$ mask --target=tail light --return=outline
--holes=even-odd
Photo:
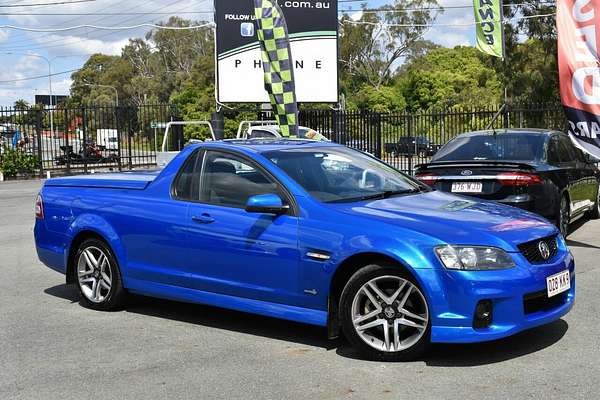
[[[416,179],[430,186],[435,185],[438,179],[438,176],[431,174],[416,174]]]
[[[44,213],[43,200],[41,196],[42,195],[38,195],[36,199],[35,206],[35,215],[36,219],[44,219]]]
[[[529,173],[517,172],[508,172],[497,175],[497,181],[505,186],[527,186],[541,184],[543,183],[542,179],[538,175]]]

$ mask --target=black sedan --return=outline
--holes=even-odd
[[[562,233],[566,236],[571,222],[586,215],[592,218],[600,218],[600,173],[594,160],[574,146],[568,135],[554,131],[530,129],[515,129],[511,130],[473,132],[460,135],[440,149],[429,164],[419,165],[416,169],[416,177],[425,183],[439,190],[495,201],[532,211],[556,222]]]

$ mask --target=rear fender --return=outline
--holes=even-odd
[[[78,216],[70,226],[68,232],[67,232],[71,240],[65,255],[65,265],[67,265],[68,257],[71,251],[71,247],[75,239],[81,234],[85,232],[91,232],[99,236],[104,239],[110,247],[114,254],[120,267],[122,277],[125,281],[127,274],[125,270],[127,264],[126,261],[126,253],[118,235],[110,224],[104,219],[102,217],[95,214],[84,213]]]

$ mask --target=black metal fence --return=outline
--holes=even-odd
[[[434,110],[411,113],[380,113],[368,111],[303,110],[300,115],[300,124],[319,131],[333,141],[367,152],[385,161],[401,171],[412,174],[416,165],[430,161],[432,156],[444,145],[461,133],[492,128],[496,129],[513,128],[534,128],[564,130],[566,122],[562,106],[558,104],[545,105],[493,106],[483,108],[454,108],[443,110]],[[270,117],[262,115],[262,119]]]
[[[0,163],[8,153],[16,151],[30,155],[36,160],[36,172],[43,176],[46,171],[68,174],[107,169],[125,170],[156,165],[156,154],[161,149],[166,123],[182,120],[176,108],[170,105],[143,105],[139,106],[90,106],[49,110],[35,109],[0,109]],[[487,128],[490,124],[495,128],[532,128],[565,129],[565,119],[561,105],[527,105],[521,106],[436,110],[426,112],[389,114],[366,111],[340,111],[331,109],[313,110],[301,110],[300,123],[319,131],[332,140],[375,155],[402,171],[412,173],[415,165],[428,162],[439,148],[460,133]],[[229,110],[221,114],[222,119],[218,125],[225,128],[225,138],[234,138],[239,124],[245,120],[271,120],[273,115],[265,111]],[[190,128],[177,128],[170,137],[176,149],[184,141],[198,134],[206,136],[206,131]]]
[[[157,151],[160,147],[166,122],[180,119],[175,108],[167,105],[145,105],[141,106],[104,106],[46,109],[32,108],[28,109],[0,108],[0,164],[10,151],[17,151],[36,157],[39,172],[42,176],[48,170],[67,174],[74,173],[86,173],[99,169],[123,170],[155,165]]]

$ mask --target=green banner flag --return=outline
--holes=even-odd
[[[481,52],[504,59],[504,40],[502,20],[503,19],[502,0],[474,0],[474,5],[476,28],[476,46]]]
[[[294,75],[288,31],[284,15],[275,0],[254,0],[257,34],[261,46],[262,62],[264,72],[265,88],[268,94],[283,136],[288,137],[293,136],[298,138],[298,107],[296,99]]]

